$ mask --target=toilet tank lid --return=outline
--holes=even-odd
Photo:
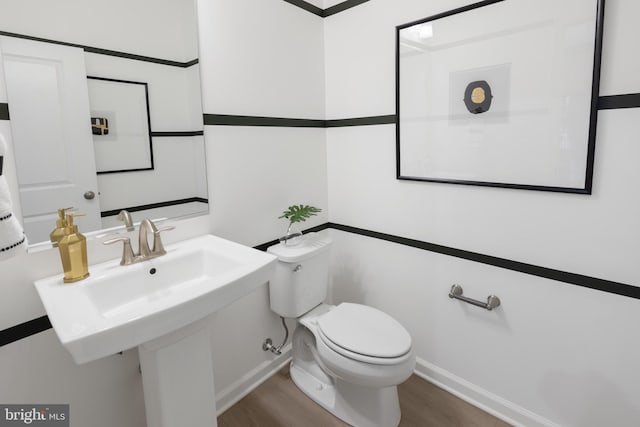
[[[286,246],[281,243],[272,246],[267,249],[267,252],[277,256],[280,261],[292,263],[301,261],[309,258],[329,248],[332,241],[328,236],[323,236],[315,232],[311,232],[304,235],[301,242],[299,244],[292,246]]]

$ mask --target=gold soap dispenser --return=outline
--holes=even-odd
[[[65,229],[67,225],[65,216],[67,211],[73,209],[73,207],[66,208],[58,208],[58,218],[56,222],[56,227],[50,234],[50,240],[52,243],[53,247],[58,247],[59,242],[65,235]]]
[[[74,218],[80,216],[84,216],[84,214],[65,214],[65,220],[66,224],[64,237],[59,241],[58,246],[63,266],[64,274],[64,283],[70,283],[82,280],[89,276],[86,237],[79,232],[77,225],[74,225]]]

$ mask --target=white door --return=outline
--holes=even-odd
[[[87,215],[77,219],[81,231],[101,229],[100,211],[92,136],[84,53],[82,49],[9,37],[0,37],[0,46],[2,50],[12,133],[23,219],[26,235],[31,243],[48,240],[50,231],[54,229],[58,208],[74,206],[77,212]]]

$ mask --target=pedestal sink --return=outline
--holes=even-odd
[[[270,280],[274,271],[276,258],[269,254],[211,235],[207,235],[166,246],[167,255],[125,267],[119,265],[119,259],[90,266],[90,277],[80,282],[65,285],[62,274],[36,281],[35,285],[57,336],[78,365],[135,347],[139,348],[148,427],[191,427],[216,426],[216,416],[209,323],[206,317]]]

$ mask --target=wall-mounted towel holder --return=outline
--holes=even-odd
[[[460,285],[454,284],[451,288],[449,295],[450,298],[454,298],[485,309],[490,311],[500,306],[501,302],[497,296],[493,295],[488,295],[486,303],[484,302],[473,299],[463,296],[463,289]]]

